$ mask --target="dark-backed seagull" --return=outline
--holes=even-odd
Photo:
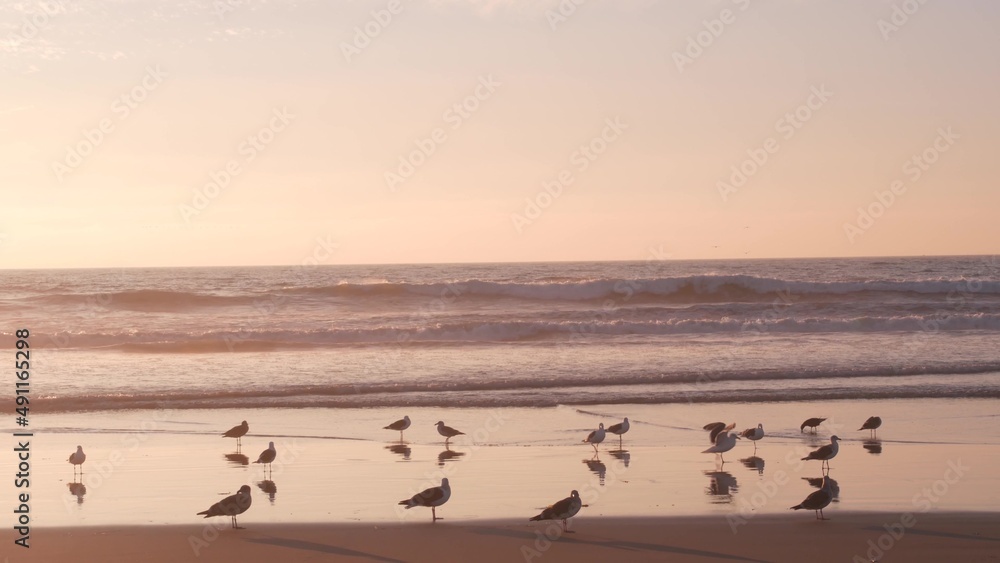
[[[821,460],[829,469],[829,461],[836,456],[839,451],[839,437],[835,435],[830,438],[831,443],[821,447],[808,454],[806,457],[801,458],[801,460]]]
[[[756,428],[745,429],[741,434],[741,436],[750,440],[754,442],[754,452],[756,452],[756,442],[764,437],[765,433],[761,423],[760,422]]]
[[[831,481],[829,477],[823,476],[823,485],[821,489],[810,494],[799,504],[790,508],[794,510],[805,509],[815,510],[816,518],[822,520],[827,520],[821,511],[830,504],[833,498],[831,487]]]
[[[227,515],[231,517],[232,521],[232,527],[235,529],[244,529],[238,526],[236,516],[246,511],[250,506],[252,501],[251,496],[251,489],[249,485],[243,485],[236,494],[231,495],[220,501],[214,504],[208,509],[202,512],[197,513],[197,515],[203,515],[207,518],[215,516],[222,516]]]
[[[83,450],[82,446],[78,446],[76,452],[75,452],[69,456],[68,460],[74,467],[74,477],[76,473],[77,466],[79,466],[81,477],[83,472],[82,469],[82,465],[86,459],[86,455]]]
[[[723,453],[732,449],[739,438],[735,433],[723,432],[716,437],[716,444],[701,453],[718,453],[724,463]]]
[[[448,478],[443,478],[441,486],[429,488],[415,495],[409,499],[399,501],[398,505],[403,505],[407,509],[418,506],[428,507],[432,508],[432,523],[441,518],[436,517],[436,507],[441,506],[449,500],[451,494],[451,490]]]
[[[398,431],[400,432],[400,442],[404,441],[403,440],[403,431],[409,428],[411,424],[408,415],[401,419],[396,421],[383,428]]]
[[[605,439],[606,433],[603,423],[599,423],[599,426],[597,430],[591,432],[582,442],[591,444],[594,448],[596,454],[598,450],[598,444],[602,442]]]
[[[276,458],[276,450],[273,441],[270,441],[267,449],[262,452],[254,463],[260,464],[264,464],[268,465],[268,469],[270,469],[270,466]]]
[[[449,439],[458,435],[464,435],[464,432],[459,431],[451,427],[445,425],[442,420],[436,423],[437,430],[440,435],[446,438],[445,444],[448,445]]]
[[[800,433],[803,432],[806,427],[812,428],[814,434],[816,431],[816,427],[826,420],[826,418],[809,418],[802,423],[800,427]]]
[[[227,431],[222,435],[223,437],[236,438],[238,447],[241,445],[241,437],[247,434],[249,427],[247,421],[244,420],[240,425],[236,426]]]
[[[715,422],[705,425],[703,428],[709,432],[710,443],[714,444],[719,434],[723,432],[727,432],[735,428],[735,422],[728,424],[720,422]]]
[[[871,437],[874,439],[877,435],[877,429],[881,426],[882,422],[881,418],[877,416],[869,417],[858,431],[867,429],[871,431]]]
[[[623,422],[611,425],[606,430],[611,433],[619,436],[620,442],[620,449],[622,446],[622,435],[628,432],[630,428],[629,420],[626,416],[623,421]]]
[[[561,500],[546,508],[538,515],[529,519],[529,521],[556,520],[562,520],[564,533],[574,533],[568,529],[568,519],[576,515],[583,506],[578,491],[572,490],[570,496]]]

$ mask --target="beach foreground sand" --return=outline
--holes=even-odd
[[[30,551],[16,548],[9,561],[43,561],[170,562],[195,560],[224,562],[365,560],[382,561],[655,561],[871,561],[1000,561],[1000,513],[930,513],[913,515],[914,521],[895,513],[836,513],[827,521],[815,521],[811,512],[790,512],[786,517],[764,516],[750,519],[734,533],[729,519],[716,517],[635,518],[579,518],[571,522],[572,534],[563,534],[552,522],[491,521],[390,524],[247,524],[247,530],[231,530],[227,520],[217,519],[217,525],[86,527],[33,529]],[[5,546],[12,546],[13,533],[3,532]]]

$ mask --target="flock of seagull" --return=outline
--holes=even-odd
[[[806,509],[815,511],[817,519],[826,519],[822,512],[831,502],[834,496],[833,483],[829,476],[829,461],[838,455],[840,437],[832,435],[829,444],[812,451],[801,460],[820,460],[825,471],[821,487],[792,509]],[[717,453],[724,463],[723,454],[733,449],[737,440],[744,438],[753,441],[756,454],[757,442],[766,436],[762,424],[744,430],[738,434],[731,432],[735,427],[735,423],[712,422],[704,426],[713,445],[701,453]],[[238,530],[237,516],[245,512],[252,505],[251,488],[244,484],[235,494],[228,496],[201,512],[195,513],[205,517],[230,516],[232,527]],[[450,500],[451,490],[449,479],[443,478],[440,486],[429,488],[397,503],[407,509],[415,507],[426,507],[432,509],[432,523],[442,518],[436,517],[436,509]],[[578,491],[572,490],[569,496],[549,506],[528,521],[561,520],[563,530],[568,533],[568,520],[577,514],[583,505]],[[593,446],[595,454],[608,433],[618,435],[621,448],[622,436],[631,429],[628,417],[606,429],[603,422],[582,441]],[[242,444],[241,439],[250,431],[246,420],[223,433],[221,437],[236,438],[238,449]],[[277,453],[273,440],[254,463],[266,465],[265,474],[269,471]],[[67,460],[74,466],[74,482],[79,469],[82,478],[82,465],[87,458],[81,445]],[[435,425],[439,434],[444,437],[446,446],[451,439],[464,433],[439,421]],[[403,432],[411,426],[410,418],[406,416],[384,427],[388,430],[398,431],[402,442]],[[881,417],[871,416],[858,430],[871,430],[873,438],[882,423]],[[810,427],[815,434],[817,428],[826,418],[809,418],[800,425],[800,433]]]

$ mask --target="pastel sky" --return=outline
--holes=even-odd
[[[465,0],[289,1],[30,0],[0,3],[0,268],[187,266],[322,263],[385,263],[643,259],[656,250],[677,259],[996,253],[1000,239],[1000,205],[995,152],[1000,145],[1000,3],[989,1],[759,0]]]

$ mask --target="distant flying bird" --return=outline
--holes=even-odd
[[[710,443],[714,444],[719,434],[725,431],[727,432],[735,427],[735,422],[731,423],[728,425],[722,422],[714,422],[705,425],[702,429],[709,431]]]
[[[432,508],[432,523],[441,518],[436,517],[436,507],[441,506],[449,500],[451,494],[451,490],[448,478],[443,478],[441,486],[429,488],[415,495],[409,499],[399,501],[398,505],[403,505],[407,509],[418,506],[428,507]]]
[[[261,464],[265,464],[269,466],[269,469],[272,463],[276,458],[276,451],[273,440],[272,442],[269,442],[269,447],[260,454],[258,458],[254,463]]]
[[[858,431],[867,429],[871,431],[872,438],[878,435],[876,431],[882,424],[882,419],[877,416],[872,416],[865,421],[861,428],[860,427]]]
[[[409,428],[411,424],[410,417],[409,419],[408,415],[401,419],[396,421],[383,428],[398,431],[400,432],[400,442],[404,441],[403,440],[403,431]]]
[[[445,425],[441,420],[436,423],[437,430],[440,435],[446,438],[445,444],[448,445],[449,439],[458,435],[464,435],[464,432],[459,431],[455,429]]]
[[[529,519],[529,521],[556,520],[562,520],[564,533],[574,533],[568,529],[567,520],[578,513],[581,507],[583,506],[578,491],[573,490],[570,496],[561,500],[546,508],[538,515]]]
[[[591,432],[582,442],[591,444],[594,448],[596,454],[598,451],[598,444],[601,443],[605,439],[606,433],[603,423],[599,423],[599,426],[597,430]]]
[[[800,427],[800,432],[803,432],[806,427],[812,428],[814,434],[816,431],[816,427],[826,420],[826,418],[809,418],[802,423]]]
[[[82,469],[82,465],[86,459],[86,455],[83,450],[82,446],[78,446],[76,452],[75,452],[69,456],[68,460],[74,467],[74,477],[76,473],[77,466],[79,466],[81,477],[83,472]]]
[[[756,452],[756,442],[764,437],[765,433],[761,423],[759,423],[757,427],[744,430],[741,434],[741,436],[750,440],[754,442],[754,452]]]
[[[838,436],[835,435],[830,438],[831,443],[821,447],[808,454],[806,457],[801,458],[801,460],[821,460],[829,468],[829,461],[835,457],[839,451],[839,446],[838,441],[840,440]]]
[[[205,518],[216,516],[230,516],[232,520],[232,527],[235,529],[244,529],[238,526],[236,516],[246,511],[251,505],[251,489],[249,485],[243,485],[236,494],[231,495],[220,501],[214,504],[207,510],[197,513],[197,515],[204,515]]]
[[[235,426],[226,432],[221,436],[231,438],[236,438],[238,447],[241,445],[241,437],[247,434],[249,427],[247,421],[244,420],[240,425]]]
[[[816,514],[816,518],[822,520],[827,520],[821,511],[830,504],[833,498],[831,487],[831,481],[829,477],[823,476],[823,485],[821,489],[810,494],[799,504],[790,508],[794,510],[805,509],[814,510]]]
[[[629,420],[626,416],[623,421],[623,422],[612,425],[606,429],[606,431],[619,436],[620,440],[620,449],[622,446],[622,435],[628,432],[630,428]]]
[[[724,463],[724,458],[722,454],[730,450],[735,446],[736,440],[741,439],[735,433],[724,432],[717,435],[715,445],[704,451],[701,453],[718,453]]]

